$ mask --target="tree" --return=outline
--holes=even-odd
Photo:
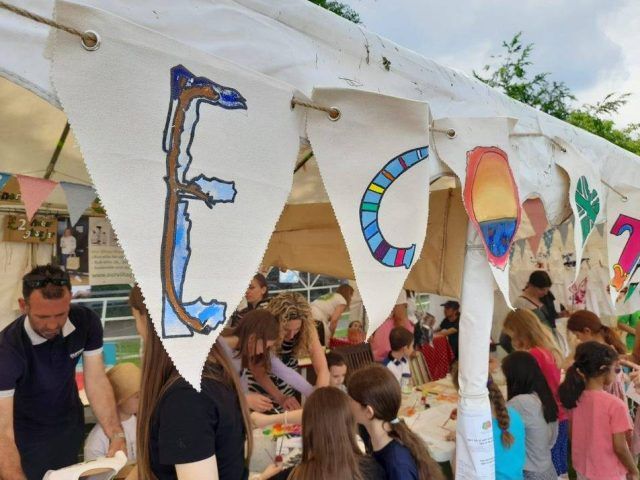
[[[486,64],[483,70],[490,73],[490,77],[483,77],[473,70],[474,77],[492,87],[500,89],[510,97],[539,109],[558,118],[566,119],[570,112],[569,101],[576,100],[564,82],[548,81],[549,72],[535,74],[533,78],[529,78],[527,70],[532,64],[529,58],[533,49],[534,44],[523,45],[521,41],[522,31],[514,36],[510,42],[503,42],[502,47],[507,51],[502,54],[492,56],[491,58],[498,59],[503,63],[492,71],[493,66]]]
[[[360,24],[362,23],[358,13],[349,6],[343,3],[337,1],[325,0],[308,0],[313,3],[334,13],[356,24]]]
[[[614,121],[605,117],[618,113],[620,108],[626,104],[631,94],[627,93],[620,94],[610,93],[601,101],[593,105],[585,104],[579,108],[573,108],[572,103],[576,99],[565,82],[549,81],[549,72],[535,74],[531,79],[528,70],[532,65],[530,57],[534,44],[523,45],[521,40],[522,32],[518,32],[509,42],[503,42],[502,46],[505,52],[491,57],[499,60],[498,66],[487,65],[482,69],[489,74],[486,78],[473,71],[474,77],[492,87],[499,89],[512,98],[527,104],[578,127],[584,129],[640,156],[640,124],[633,124],[624,129],[616,128]]]

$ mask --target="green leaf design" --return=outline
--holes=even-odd
[[[597,191],[590,188],[587,178],[582,175],[577,182],[575,194],[575,201],[578,212],[580,226],[581,226],[582,242],[583,246],[589,234],[595,225],[595,221],[600,210],[600,199]]]

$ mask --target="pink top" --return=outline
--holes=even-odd
[[[374,333],[370,340],[373,355],[375,362],[380,362],[387,358],[388,355],[391,350],[389,338],[389,334],[394,327],[394,321],[392,316],[389,316],[383,323]],[[415,327],[407,320],[403,326],[410,331],[413,332]]]
[[[631,421],[625,404],[619,399],[603,391],[585,390],[580,397],[576,408],[570,410],[569,415],[571,422],[572,460],[574,469],[585,477],[601,480],[617,480],[626,476],[627,471],[616,455],[613,449],[612,435],[616,433],[625,433],[632,429]]]
[[[536,360],[551,390],[558,407],[558,421],[565,421],[568,417],[566,411],[562,406],[559,399],[558,392],[561,376],[561,372],[555,361],[552,353],[545,349],[540,347],[535,347],[528,351]]]

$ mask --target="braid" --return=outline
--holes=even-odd
[[[511,447],[515,440],[513,436],[509,431],[510,419],[504,398],[500,390],[493,380],[490,375],[488,384],[489,398],[494,410],[497,422],[502,432],[501,438],[503,446],[507,448]]]

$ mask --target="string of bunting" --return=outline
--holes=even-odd
[[[38,177],[34,177],[19,174],[15,175],[4,172],[0,172],[0,200],[10,200],[20,201],[23,203],[28,220],[30,221],[57,186],[62,188],[67,201],[67,207],[72,225],[75,225],[86,209],[94,201],[97,196],[95,192],[91,186],[66,182],[58,182]],[[9,182],[13,177],[16,181],[20,194],[17,198],[2,189],[9,189]]]

